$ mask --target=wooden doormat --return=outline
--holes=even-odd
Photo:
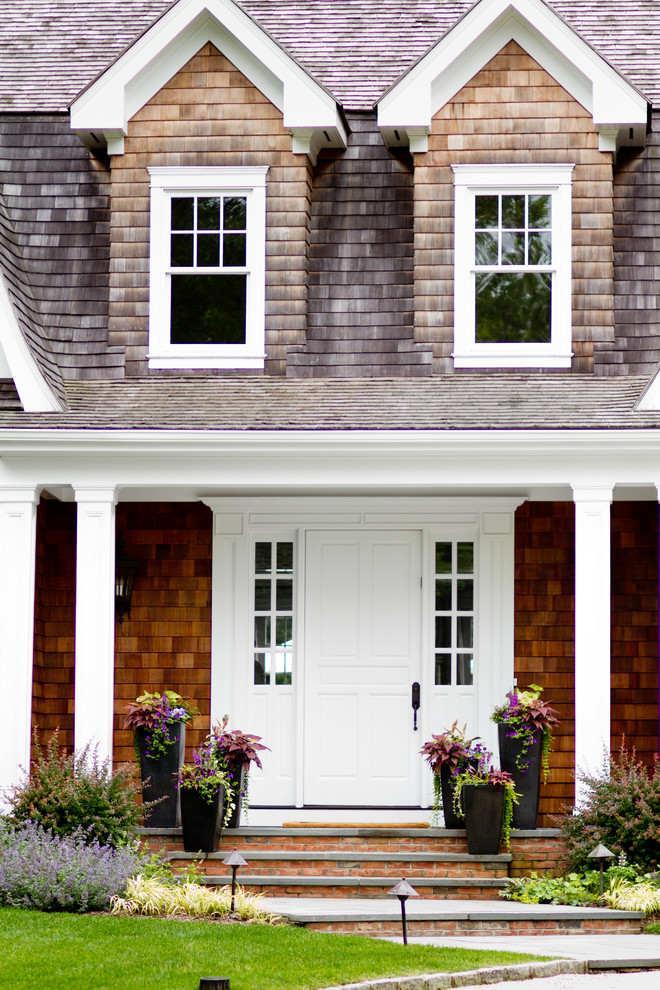
[[[282,828],[313,828],[317,829],[330,828],[356,828],[379,829],[425,829],[430,828],[430,824],[417,822],[411,823],[399,822],[379,823],[359,822],[297,822],[293,821],[283,823]]]

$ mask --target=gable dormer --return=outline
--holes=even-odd
[[[614,341],[613,268],[613,154],[622,143],[642,144],[646,135],[647,101],[541,0],[482,0],[379,101],[379,123],[386,142],[409,143],[415,162],[415,222],[416,336],[434,344],[436,372],[457,368],[510,369],[569,368],[592,372],[595,347]]]

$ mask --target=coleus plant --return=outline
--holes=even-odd
[[[524,691],[511,690],[507,693],[505,702],[495,708],[491,716],[493,722],[507,725],[506,733],[507,737],[522,740],[521,752],[516,759],[516,767],[524,774],[529,766],[528,751],[535,742],[536,736],[540,732],[542,744],[541,765],[544,782],[549,774],[549,755],[551,748],[551,740],[552,728],[559,723],[556,710],[541,698],[542,687],[533,683]]]

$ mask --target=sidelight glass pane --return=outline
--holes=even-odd
[[[271,608],[271,581],[257,579],[255,582],[255,611],[269,611]]]
[[[451,611],[452,605],[452,584],[451,580],[436,580],[436,584],[435,607],[436,611]]]
[[[463,686],[473,684],[473,654],[457,654],[457,684]]]
[[[288,616],[277,616],[276,621],[276,646],[292,646],[292,617]]]
[[[457,619],[457,647],[473,647],[473,617],[459,616]]]
[[[474,573],[474,544],[471,542],[459,542],[457,545],[457,570],[459,574],[470,574]]]
[[[447,685],[451,684],[451,654],[435,654],[435,685]]]
[[[472,611],[474,606],[473,581],[470,579],[459,579],[457,582],[457,611]]]
[[[270,666],[269,659],[270,654],[261,653],[256,653],[254,656],[254,683],[258,685],[270,684],[269,668]]]
[[[450,573],[452,569],[452,546],[451,542],[436,542],[436,557],[435,574]]]
[[[254,647],[267,647],[271,645],[271,620],[270,616],[257,616],[254,621],[255,625]]]
[[[291,611],[293,606],[293,582],[290,580],[278,580],[276,586],[276,607],[277,611]]]
[[[435,621],[435,644],[436,648],[451,648],[452,644],[451,637],[451,633],[452,621],[451,617],[436,616]]]
[[[277,573],[292,573],[293,569],[293,542],[277,542]]]
[[[291,653],[278,653],[276,656],[276,671],[275,682],[279,685],[288,685],[292,683],[292,657]]]
[[[257,574],[271,574],[271,542],[257,542],[255,546],[255,570]]]

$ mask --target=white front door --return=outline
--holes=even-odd
[[[420,733],[413,731],[412,683],[421,680],[421,584],[422,568],[421,533],[416,531],[310,531],[306,535],[305,584],[304,804],[311,805],[366,806],[419,806],[421,778]]]

